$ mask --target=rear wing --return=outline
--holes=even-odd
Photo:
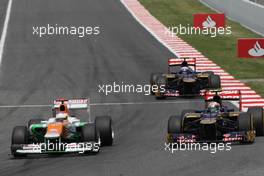
[[[53,101],[52,110],[53,117],[57,116],[56,115],[56,111],[62,104],[66,105],[69,110],[76,109],[78,110],[82,109],[86,109],[88,114],[88,119],[89,123],[91,121],[90,108],[90,99],[88,98],[86,99],[57,99]]]
[[[238,101],[239,103],[239,109],[241,112],[242,108],[241,96],[241,92],[240,90],[230,91],[220,91],[217,90],[213,91],[206,91],[204,95],[205,102],[218,101],[220,102],[217,102],[221,104],[222,101]]]
[[[53,101],[53,105],[52,108],[54,109],[59,108],[62,104],[66,105],[68,109],[88,109],[90,106],[90,100],[89,98],[87,99],[68,99],[70,100],[64,99],[57,99]]]
[[[196,58],[172,58],[168,59],[168,70],[170,66],[181,66],[182,62],[185,61],[189,64],[187,65],[190,66],[194,67],[195,72],[196,70]]]

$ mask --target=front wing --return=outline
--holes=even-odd
[[[14,144],[10,147],[13,149],[13,153],[24,154],[38,154],[57,153],[82,153],[87,152],[98,153],[100,149],[100,143],[96,142],[83,142],[78,143],[67,143],[63,145],[55,144],[51,147],[47,147],[45,144],[46,143],[36,144]]]
[[[216,140],[203,140],[199,139],[199,136],[197,135],[185,133],[175,134],[170,134],[170,132],[167,136],[167,142],[170,143],[198,143],[207,142],[211,142],[236,143],[250,143],[254,142],[255,138],[255,131],[253,130],[251,131],[247,131],[233,132],[227,133],[222,135],[222,139]]]

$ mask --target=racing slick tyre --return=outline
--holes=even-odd
[[[263,108],[261,107],[250,107],[247,112],[253,116],[254,126],[254,127],[256,131],[256,136],[263,136],[264,134],[264,119]]]
[[[82,127],[81,130],[82,142],[95,142],[95,143],[99,142],[98,139],[98,134],[96,130],[96,127],[94,123],[88,123],[88,124]],[[99,150],[95,152],[94,151],[90,152],[92,151],[87,151],[84,153],[92,153],[96,154]],[[92,145],[95,147],[96,147],[95,145],[97,144]]]
[[[196,111],[193,109],[185,109],[187,110],[183,110],[181,114],[182,119],[183,119],[186,113],[194,113]]]
[[[160,75],[159,75],[156,80],[156,83],[158,87],[159,87],[157,92],[155,92],[156,99],[165,99],[166,97],[164,95],[164,91],[161,90],[161,87],[163,87],[165,91],[165,88],[164,88],[166,84],[166,78],[164,76]]]
[[[221,87],[221,80],[219,75],[211,75],[208,77],[209,81],[208,79],[209,89],[220,89]]]
[[[163,74],[161,73],[151,73],[150,80],[150,85],[152,86],[156,84],[156,81],[159,76]],[[151,88],[151,94],[154,95],[155,94],[152,90]]]
[[[82,141],[87,142],[94,142],[98,141],[98,137],[95,124],[94,123],[90,123],[88,124],[82,128],[81,132],[82,134]]]
[[[170,116],[169,120],[168,121],[168,129],[167,129],[169,134],[177,134],[181,133],[183,129],[182,126],[182,117],[180,116]]]
[[[240,113],[238,117],[238,125],[239,131],[246,131],[247,133],[248,134],[248,132],[252,131],[254,129],[253,124],[253,120],[252,116],[248,113]],[[251,136],[253,135],[247,135],[248,136],[246,140],[241,142],[242,143],[253,143],[255,138],[255,135]]]
[[[21,149],[21,144],[28,144],[28,140],[29,134],[26,126],[16,126],[13,130],[12,134],[11,147],[11,152],[14,157],[24,157],[28,154],[16,153],[17,148],[18,149]]]
[[[113,134],[112,124],[112,120],[110,116],[98,116],[100,117],[96,117],[95,121],[96,127],[96,129],[99,134],[102,146],[111,146],[113,144],[114,132]]]
[[[157,78],[163,74],[161,73],[151,73],[150,81],[151,85],[152,83],[156,83]]]
[[[37,124],[42,123],[40,122],[45,120],[43,119],[30,119],[28,123],[28,128],[33,124]]]
[[[253,121],[251,115],[248,113],[240,113],[238,119],[238,127],[240,131],[249,131],[253,129]]]

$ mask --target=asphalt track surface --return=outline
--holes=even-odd
[[[7,176],[23,175],[27,176],[34,175],[54,175],[58,176],[77,175],[111,175],[116,176],[153,175],[222,175],[254,175],[259,176],[264,174],[263,148],[264,142],[263,138],[258,138],[253,145],[240,145],[232,146],[231,152],[219,151],[215,154],[199,151],[180,151],[173,154],[164,151],[164,145],[168,115],[179,114],[182,109],[202,108],[204,104],[200,99],[169,99],[164,103],[152,104],[147,102],[157,102],[153,97],[140,94],[126,93],[106,95],[98,92],[98,85],[114,82],[112,81],[139,84],[148,83],[150,73],[154,71],[166,71],[166,60],[173,55],[158,42],[143,28],[136,22],[119,1],[115,0],[80,0],[76,1],[66,0],[14,0],[10,20],[4,54],[0,70],[0,93],[1,105],[49,104],[53,98],[61,97],[70,98],[91,97],[92,103],[123,102],[146,102],[145,105],[108,105],[92,106],[92,116],[108,114],[113,118],[116,135],[116,139],[113,147],[104,147],[98,155],[81,156],[77,155],[65,155],[53,157],[45,156],[32,156],[22,159],[13,159],[9,154],[11,132],[14,126],[26,124],[32,117],[47,117],[51,114],[48,107],[32,108],[1,108],[0,129],[0,175]],[[45,38],[39,38],[32,35],[32,26],[42,25],[53,24],[84,26],[99,25],[101,30],[100,35],[83,38],[56,36]]]

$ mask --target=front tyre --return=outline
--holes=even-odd
[[[166,98],[164,94],[165,88],[164,88],[166,85],[166,77],[161,75],[159,75],[156,80],[156,81],[158,88],[157,92],[155,92],[155,95],[156,99],[164,99]],[[163,87],[164,89],[161,88]]]
[[[182,124],[182,117],[180,116],[170,116],[169,120],[168,121],[168,127],[167,129],[169,134],[177,134],[182,133],[183,129]]]
[[[163,74],[161,73],[151,73],[150,80],[150,84],[151,86],[156,85],[156,81],[159,76]],[[155,95],[155,91],[154,93],[152,90],[151,88],[151,95]]]
[[[193,109],[185,109],[187,110],[183,110],[181,114],[182,119],[184,119],[186,114],[189,113],[195,113],[195,110]]]
[[[239,131],[249,131],[253,129],[253,122],[251,117],[250,114],[246,113],[240,113],[238,119],[238,125]]]
[[[28,142],[29,134],[26,126],[16,126],[13,130],[12,134],[11,145],[11,152],[14,157],[25,157],[26,155],[27,154],[17,153],[16,151],[17,149],[21,149],[23,143],[24,144],[28,144]]]
[[[261,107],[251,107],[248,109],[248,113],[252,115],[253,117],[254,125],[256,132],[256,136],[263,136],[264,134],[264,119],[263,108]]]
[[[93,146],[92,154],[93,153],[98,153],[100,148],[100,142],[99,144],[98,134],[96,130],[96,127],[94,123],[88,123],[88,124],[82,127],[81,130],[82,142],[94,143]],[[98,150],[94,150],[97,146],[98,148]],[[86,153],[90,153],[90,151],[86,151],[88,152],[84,152]]]
[[[82,141],[85,142],[97,142],[98,140],[98,136],[96,131],[96,127],[95,124],[91,123],[90,123],[86,125],[82,128],[81,132],[82,134]]]
[[[248,113],[240,113],[238,119],[238,130],[241,131],[245,131],[247,134],[246,140],[242,142],[245,143],[253,143],[255,138],[255,134],[252,133],[253,129],[254,129],[253,126],[253,120],[252,116]]]

